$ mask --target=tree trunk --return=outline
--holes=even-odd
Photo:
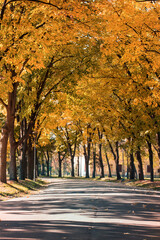
[[[17,176],[16,161],[16,150],[17,148],[13,145],[10,143],[11,144],[10,147],[10,165],[9,170],[10,176],[10,180],[17,181]]]
[[[139,145],[138,147],[138,150],[136,151],[136,155],[138,163],[139,163],[138,168],[139,166],[139,180],[144,180],[143,166],[142,161],[140,149]]]
[[[88,158],[85,162],[86,168],[86,178],[89,178],[89,165]]]
[[[130,178],[131,180],[135,178],[135,174],[133,173],[135,173],[134,160],[133,152],[131,152],[130,155]]]
[[[117,180],[120,180],[121,178],[121,176],[119,170],[119,154],[118,141],[116,143],[116,168]]]
[[[96,174],[96,143],[94,148],[94,145],[93,148],[93,170],[92,177],[95,178]]]
[[[79,155],[77,161],[78,161],[77,164],[77,175],[79,178]]]
[[[149,140],[147,140],[148,149],[149,155],[150,169],[150,180],[153,181],[154,181],[154,177],[153,166],[153,155],[152,146],[150,140],[150,135],[149,138],[148,136]]]
[[[83,145],[84,153],[85,160],[85,164],[86,176],[84,177],[89,178],[89,157],[87,153],[86,147],[87,146]]]
[[[62,177],[62,164],[60,152],[58,150],[58,156],[59,168],[59,172],[58,177]]]
[[[62,162],[60,158],[59,160],[59,173],[58,177],[62,177]]]
[[[102,139],[103,135],[98,128],[99,145],[99,160],[101,171],[101,176],[99,177],[104,178],[104,168],[102,156]]]
[[[11,126],[10,134],[9,134],[10,150],[10,163],[9,170],[10,176],[10,180],[17,181],[17,174],[16,159],[16,151],[18,146],[16,144],[14,134],[14,118],[12,118],[10,122]]]
[[[109,162],[109,160],[106,150],[105,153],[108,169],[109,173],[109,175],[107,176],[112,177],[111,170]]]
[[[41,175],[44,176],[45,176],[45,166],[43,157],[44,157],[42,154],[42,158],[41,171]]]
[[[39,176],[39,161],[37,151],[36,153],[37,157],[36,158],[37,162],[36,163],[37,173],[38,178]]]
[[[46,160],[47,168],[47,177],[49,177],[49,152],[47,150],[47,162]]]
[[[71,176],[74,177],[75,176],[74,173],[74,156],[71,156]]]
[[[0,181],[4,183],[6,183],[7,179],[6,181],[6,160],[7,152],[8,136],[8,127],[6,122],[2,129],[1,135],[0,146]]]
[[[101,176],[99,177],[104,178],[105,177],[104,174],[104,168],[102,156],[102,143],[100,143],[99,146],[99,160],[101,171]]]
[[[32,180],[33,180],[34,170],[34,153],[32,145],[32,140],[30,135],[28,143],[28,178]]]
[[[160,165],[160,132],[157,133],[157,137],[158,149],[158,153],[159,163]]]
[[[27,158],[26,154],[27,150],[27,139],[25,139],[22,144],[22,158],[20,162],[20,178],[21,180],[25,180],[25,179],[27,176]],[[27,125],[25,117],[22,121],[21,126],[21,137],[23,137],[26,133]]]

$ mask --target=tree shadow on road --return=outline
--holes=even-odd
[[[121,240],[119,239],[128,240],[151,240],[156,239],[154,240],[159,240],[158,234],[154,235],[160,230],[156,228],[146,228],[135,226],[130,226],[129,229],[127,225],[115,224],[95,223],[93,224],[84,222],[64,221],[11,221],[7,222],[3,221],[0,225],[0,240],[8,239],[27,240],[25,239],[34,240],[59,240],[63,239],[74,240],[101,240],[99,239],[110,240],[114,239]]]

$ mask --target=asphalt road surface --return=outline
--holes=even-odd
[[[85,180],[63,179],[52,179],[48,188],[41,191],[37,194],[0,202],[0,239],[33,240],[92,240],[110,240],[115,239],[134,240],[160,240],[160,193],[153,191],[143,190],[126,187],[122,184]]]

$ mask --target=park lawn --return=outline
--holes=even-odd
[[[160,191],[160,180],[155,180],[154,182],[150,182],[152,181],[145,179],[147,180],[141,180],[143,181],[138,180],[134,181],[131,181],[127,183],[126,184],[130,186],[141,187],[146,189],[150,189]]]
[[[103,181],[110,182],[108,181],[115,182],[122,182],[124,185],[129,186],[136,187],[141,188],[139,187],[147,189],[160,191],[160,181],[159,177],[157,180],[156,178],[154,182],[152,182],[148,179],[142,180],[132,180],[128,179],[116,180],[116,178],[114,177],[112,178],[105,178],[101,180]]]
[[[0,200],[6,200],[10,198],[22,196],[26,194],[32,194],[37,191],[46,186],[47,184],[48,183],[42,180],[38,179],[35,181],[27,179],[25,180],[20,180],[17,182],[8,180],[7,183],[0,183]]]
[[[154,182],[152,182],[148,179],[142,180],[136,180],[124,179],[122,178],[121,180],[117,180],[117,178],[115,177],[107,177],[103,178],[98,177],[94,178],[89,178],[90,180],[97,181],[97,180],[100,181],[110,182],[121,183],[127,186],[135,187],[140,188],[140,187],[146,189],[155,190],[160,191],[160,178],[154,180]]]

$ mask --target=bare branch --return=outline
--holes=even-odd
[[[4,102],[2,98],[0,98],[0,101],[5,108],[7,109],[8,105]]]

